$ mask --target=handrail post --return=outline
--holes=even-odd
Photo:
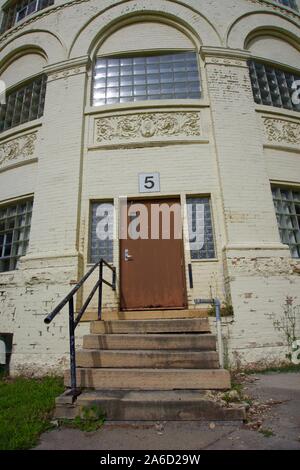
[[[70,350],[70,371],[71,389],[71,393],[73,397],[73,400],[75,400],[77,393],[76,372],[76,368],[75,345],[75,336],[74,313],[74,299],[72,296],[69,302],[69,328]]]
[[[221,369],[222,368],[224,368],[224,361],[223,340],[222,335],[221,314],[221,305],[220,300],[216,298],[216,299],[213,300],[215,306],[216,316],[216,323],[218,342],[219,361]]]
[[[98,300],[98,318],[99,322],[101,320],[102,306],[102,297],[103,281],[102,283],[103,277],[103,262],[102,258],[100,263],[99,270],[99,281]]]
[[[114,292],[116,289],[116,269],[114,266],[112,273],[112,288]]]

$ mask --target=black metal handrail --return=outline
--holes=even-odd
[[[116,291],[116,268],[107,263],[102,257],[82,278],[71,291],[44,320],[45,324],[50,324],[56,316],[69,303],[69,329],[70,351],[70,369],[71,389],[70,393],[74,401],[81,391],[77,387],[76,371],[75,342],[75,330],[88,306],[98,290],[98,320],[101,320],[102,310],[102,304],[103,284],[105,284],[112,288],[112,290]],[[96,269],[99,266],[99,276],[97,281],[77,315],[76,320],[74,317],[75,314],[74,309],[74,296]],[[111,283],[104,279],[103,278],[103,269],[104,265],[112,271],[112,281]]]

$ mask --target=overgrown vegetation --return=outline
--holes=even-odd
[[[83,407],[81,411],[81,416],[77,416],[72,420],[60,420],[59,424],[67,427],[79,429],[85,432],[92,432],[96,431],[104,425],[105,421],[105,414],[100,406],[94,405],[88,407]]]
[[[286,343],[288,349],[288,353],[286,357],[296,363],[299,358],[300,352],[296,345],[296,350],[294,346],[297,340],[297,334],[300,335],[300,305],[294,305],[294,298],[287,296],[284,303],[282,307],[283,311],[281,315],[277,316],[274,313],[269,315],[273,322],[274,329],[280,333],[283,337]]]
[[[52,428],[51,421],[51,415],[55,405],[55,398],[63,392],[64,388],[62,378],[52,377],[46,377],[42,379],[37,379],[17,378],[13,380],[8,378],[3,377],[0,381],[0,450],[13,450],[28,449],[35,446],[41,433]]]
[[[234,314],[233,306],[229,303],[225,301],[221,306],[221,318],[230,317],[232,317]],[[208,312],[208,316],[216,318],[216,309],[215,305],[213,305],[209,308]]]
[[[264,437],[269,438],[275,435],[273,431],[269,429],[260,429],[258,432],[264,436]]]

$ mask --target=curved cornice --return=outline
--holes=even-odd
[[[264,28],[268,29],[272,28],[275,32],[276,28],[279,32],[279,28],[282,32],[287,32],[290,36],[290,30],[284,28],[284,22],[288,23],[289,23],[298,29],[300,34],[299,22],[297,22],[278,13],[264,9],[256,10],[247,12],[235,19],[229,26],[226,33],[226,47],[230,47],[229,44],[231,34],[236,26],[244,20],[255,16],[260,17],[264,15],[269,16],[273,16],[282,20],[283,24],[279,27],[276,24],[272,25],[263,25],[263,24],[255,26],[253,29],[261,28],[262,31]],[[248,32],[245,36],[245,39],[249,34]],[[299,37],[295,33],[294,36]]]
[[[29,25],[34,23],[47,16],[52,15],[66,8],[70,8],[79,4],[91,2],[93,0],[72,0],[72,1],[64,3],[60,5],[54,5],[38,12],[32,16],[30,16],[24,20],[20,25],[15,26],[7,31],[0,35],[0,47],[10,36],[14,36],[18,32],[24,29]],[[249,3],[262,5],[265,13],[272,13],[292,22],[299,27],[300,12],[296,12],[285,6],[265,0],[247,0]],[[177,4],[189,9],[194,13],[201,15],[201,13],[190,5],[188,5],[179,0],[172,0],[172,4]],[[103,13],[121,4],[124,4],[132,0],[121,0],[103,9],[97,14]],[[227,39],[231,29],[233,27],[237,20],[234,21],[227,30]],[[219,36],[219,34],[211,23],[204,17],[213,28]],[[262,10],[258,10],[258,12],[262,12]],[[164,0],[169,1],[171,0]]]
[[[245,49],[248,49],[249,44],[252,40],[262,36],[262,35],[266,35],[276,37],[290,44],[294,47],[300,51],[300,44],[299,37],[298,37],[289,31],[281,31],[277,28],[268,27],[268,28],[258,26],[258,27],[250,32],[245,39]]]
[[[84,52],[82,52],[78,55],[86,54],[97,41],[97,37],[123,20],[129,19],[138,14],[144,16],[146,15],[160,17],[162,21],[174,21],[178,23],[178,26],[182,25],[187,30],[189,30],[192,35],[197,36],[198,42],[201,42],[195,26],[200,19],[214,37],[215,42],[222,43],[222,39],[219,33],[212,23],[200,12],[190,6],[178,0],[158,0],[161,4],[159,8],[155,5],[156,1],[154,0],[146,6],[141,2],[140,4],[131,0],[122,0],[102,10],[89,19],[80,29],[76,35],[71,45],[69,57],[71,57],[80,37],[87,32],[92,23],[102,19],[103,24],[97,26],[97,34],[93,33],[87,48]],[[173,8],[177,4],[186,12],[185,16],[189,16],[188,21],[181,17],[180,13]],[[123,5],[126,6],[126,4],[132,4],[132,7],[125,8],[124,11],[118,11]],[[191,21],[194,17],[194,27]],[[165,8],[169,3],[170,9]],[[108,15],[107,19],[103,16],[106,14]]]
[[[13,54],[15,50],[23,49],[24,51],[33,47],[37,47],[42,50],[50,62],[60,60],[64,60],[67,52],[67,49],[61,38],[56,35],[52,31],[40,29],[34,29],[30,30],[26,30],[21,32],[2,45],[0,44],[0,55],[4,54],[4,57],[1,57],[1,62],[5,61],[9,57]],[[56,46],[51,48],[50,49],[49,44]]]
[[[288,16],[297,18],[297,19],[299,23],[300,16],[300,12],[297,11],[283,5],[273,2],[266,0],[247,0],[251,3],[260,4],[267,8],[283,13],[285,17]]]

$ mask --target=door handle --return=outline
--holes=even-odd
[[[133,259],[133,257],[129,254],[129,250],[127,249],[125,249],[124,252],[124,258],[126,262],[134,260]]]

